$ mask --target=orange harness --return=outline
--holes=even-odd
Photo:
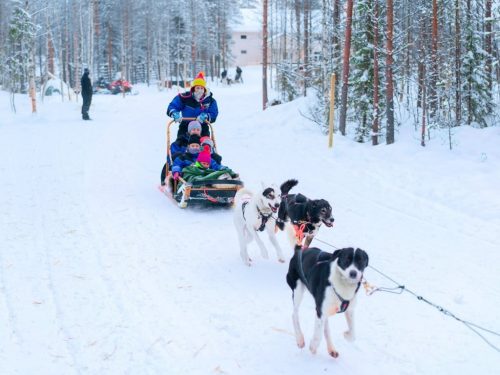
[[[302,246],[302,244],[304,237],[304,230],[306,226],[307,222],[299,222],[299,224],[293,224],[293,229],[294,227],[296,240],[297,245]]]

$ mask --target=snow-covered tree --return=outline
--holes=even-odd
[[[31,16],[25,7],[20,1],[16,1],[9,26],[7,52],[4,63],[6,80],[5,84],[10,90],[12,94],[21,92],[22,93],[27,92],[29,83],[34,84],[34,43],[36,31],[36,25],[31,21]],[[12,102],[14,111],[15,109],[14,100]]]
[[[489,87],[489,82],[487,74],[487,64],[489,56],[487,52],[482,48],[481,37],[482,32],[478,28],[478,14],[469,0],[466,9],[466,20],[464,27],[465,40],[463,57],[461,66],[462,82],[462,97],[464,104],[463,112],[464,118],[469,125],[477,124],[481,127],[487,126],[487,117],[492,113],[494,105]]]

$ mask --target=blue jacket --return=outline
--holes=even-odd
[[[175,158],[174,162],[173,163],[172,171],[173,173],[177,172],[181,173],[183,168],[184,168],[196,162],[197,156],[198,158],[198,153],[194,154],[188,153],[190,152],[185,152],[185,153]]]
[[[171,144],[170,148],[170,152],[173,159],[174,160],[175,160],[177,155],[178,156],[186,152],[189,137],[186,135],[176,139],[176,141]]]
[[[190,117],[194,118],[199,116],[202,113],[207,113],[209,121],[212,123],[216,121],[218,114],[218,109],[216,100],[213,97],[212,93],[205,97],[199,102],[194,98],[191,91],[189,91],[182,94],[178,94],[170,103],[167,110],[167,115],[171,117],[173,112],[181,112],[183,117]]]

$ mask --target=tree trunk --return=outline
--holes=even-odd
[[[47,60],[47,71],[55,75],[55,66],[54,62],[55,54],[54,44],[52,38],[52,34],[49,32],[47,36],[47,51],[48,55]]]
[[[342,87],[341,106],[341,110],[339,124],[339,129],[342,135],[346,135],[346,126],[347,104],[348,87],[349,71],[349,64],[351,43],[352,23],[353,0],[348,0],[347,3],[346,20],[345,41],[344,45],[343,66],[343,71],[342,75],[343,83]]]
[[[31,99],[32,113],[37,113],[36,90],[36,86],[35,77],[36,73],[35,56],[35,40],[33,40],[32,45],[29,46],[30,50],[29,52],[28,69],[29,95]]]
[[[81,70],[80,63],[80,53],[81,55],[80,46],[81,39],[80,34],[80,22],[75,22],[74,25],[75,29],[73,31],[73,55],[74,77],[74,84],[73,86],[76,93],[80,93],[81,89],[80,79],[81,73],[80,68]],[[78,11],[76,1],[73,7],[73,19],[78,20],[80,19]]]
[[[436,115],[437,107],[438,107],[437,92],[438,70],[438,13],[437,0],[433,0],[432,19],[432,49],[431,55],[432,67],[430,83],[429,87],[430,89],[429,101],[430,109],[430,114],[433,119]]]
[[[485,50],[487,54],[486,65],[486,73],[488,85],[489,92],[490,98],[492,95],[492,35],[492,21],[493,23],[492,14],[492,0],[486,0],[485,18]]]
[[[422,119],[421,138],[421,146],[425,147],[425,141],[426,121],[426,87],[425,84],[422,90]],[[424,70],[424,78],[425,76],[425,68]]]
[[[263,61],[262,81],[263,85],[262,87],[263,89],[263,98],[262,96],[263,104],[263,110],[265,110],[267,106],[268,101],[267,84],[267,57],[268,53],[267,46],[268,40],[267,42],[268,36],[268,0],[263,0],[263,46],[262,50],[263,56],[262,55]]]
[[[460,22],[460,0],[455,0],[455,116],[456,126],[460,126],[461,120],[461,61],[461,44],[460,37],[461,33]]]
[[[333,35],[333,39],[332,60],[331,62],[333,70],[337,77],[339,76],[338,67],[339,62],[340,64],[341,48],[341,44],[339,36],[340,24],[340,0],[333,0],[334,4],[333,11],[334,26]]]
[[[372,127],[372,145],[378,145],[379,118],[379,83],[378,60],[378,0],[375,0],[374,9],[373,21],[374,33],[373,41],[374,47],[374,53],[373,57],[374,61],[374,92],[373,101],[374,111]]]
[[[113,64],[113,45],[112,40],[113,34],[110,22],[108,20],[107,29],[108,29],[107,36],[108,36],[107,41],[107,50],[106,48],[107,60],[108,80],[112,81],[114,79],[113,74],[114,67]]]
[[[387,121],[386,144],[390,144],[394,143],[394,114],[393,91],[393,73],[392,69],[393,59],[393,0],[387,0],[387,26],[386,69],[387,70],[386,74],[387,86],[386,91]]]
[[[101,74],[100,71],[101,62],[100,49],[100,40],[101,30],[100,19],[99,4],[99,0],[92,0],[93,8],[93,37],[94,39],[92,56],[96,58],[93,61],[93,65],[92,65],[94,72],[94,76],[97,77]]]
[[[309,26],[310,4],[310,0],[303,0],[304,4],[304,14],[303,18],[304,24],[304,68],[303,81],[304,79],[303,86],[303,96],[307,96],[307,91],[309,72],[310,68],[309,63]]]
[[[467,74],[467,102],[467,124],[470,125],[472,124],[472,115],[473,111],[472,106],[472,76],[473,74],[472,67],[471,65]],[[466,15],[467,23],[467,27],[470,31],[472,28],[472,17],[471,0],[467,0],[467,17]]]
[[[297,30],[296,31],[296,42],[298,55],[297,58],[297,63],[300,64],[301,58],[301,21],[301,15],[300,11],[301,5],[301,0],[295,0],[295,10],[296,26]]]
[[[191,70],[193,78],[196,77],[197,71],[197,50],[196,46],[197,40],[196,26],[193,25],[193,27],[191,27],[191,54],[192,70]],[[190,0],[190,7],[193,21],[196,13],[195,10],[195,4],[194,0]]]

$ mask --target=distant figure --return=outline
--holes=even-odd
[[[231,78],[228,77],[228,73],[226,69],[224,69],[221,74],[221,83],[227,83],[225,84],[230,85],[231,83]]]
[[[81,79],[81,92],[83,101],[82,108],[82,116],[83,120],[90,120],[89,113],[88,114],[91,103],[93,91],[91,81],[89,77],[89,69],[85,67],[84,73]]]
[[[242,70],[238,65],[236,68],[236,74],[234,78],[234,81],[238,83],[243,83],[242,74]]]

